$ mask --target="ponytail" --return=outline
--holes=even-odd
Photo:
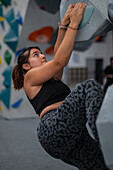
[[[35,46],[33,47],[29,47],[23,50],[19,56],[18,57],[17,62],[17,66],[16,64],[12,71],[12,78],[14,86],[15,91],[16,90],[19,90],[23,87],[24,83],[24,75],[26,74],[27,70],[23,69],[22,66],[24,63],[28,63],[28,61],[31,49],[35,48],[39,50],[40,51],[41,51],[39,47]]]
[[[18,64],[16,65],[15,65],[12,71],[12,77],[14,88],[15,90],[19,90],[23,87],[24,81],[24,76],[22,71],[23,70],[19,68]]]

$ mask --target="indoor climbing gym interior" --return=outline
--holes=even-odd
[[[90,170],[113,170],[113,93],[113,0],[0,0],[0,170]],[[84,142],[88,140],[84,133],[84,129],[87,129],[87,133],[95,144],[97,151],[93,155],[93,149],[89,149],[90,145],[85,147],[85,143],[81,145],[82,140]],[[85,115],[85,126],[77,131],[79,127],[79,123],[82,123],[82,117],[77,117]],[[97,82],[99,87],[92,87],[93,83],[86,87],[88,81]],[[98,163],[102,157],[103,161],[103,168],[99,167]],[[97,142],[92,130],[97,132],[99,143]],[[72,126],[70,124],[73,110],[75,110]],[[86,95],[91,87],[92,98]],[[96,88],[100,88],[103,96],[99,95]],[[29,51],[25,52],[28,47],[32,47]],[[66,96],[64,94],[65,87],[67,89]],[[22,75],[22,80],[16,77]],[[77,26],[72,23],[80,22]],[[62,70],[62,77],[58,74]],[[26,62],[23,60],[26,54]],[[72,143],[70,142],[70,138],[73,138]],[[78,139],[76,134],[80,133]],[[96,93],[92,93],[95,88]],[[15,86],[14,81],[18,83]],[[85,109],[81,108],[83,104]],[[37,110],[40,109],[40,115]],[[14,66],[18,67],[17,71]],[[100,158],[97,153],[101,154]],[[57,83],[55,87],[53,83]],[[23,64],[20,64],[20,59]],[[70,132],[73,132],[72,137]],[[36,62],[32,63],[34,59]],[[78,88],[82,86],[85,88]],[[69,100],[70,96],[73,98]],[[92,128],[94,124],[95,129]],[[85,149],[82,150],[83,145]],[[79,20],[82,15],[81,21]],[[19,86],[21,83],[21,89]],[[96,108],[99,108],[97,112]],[[92,158],[94,161],[92,164]],[[43,92],[43,97],[41,96]],[[71,107],[73,103],[73,108]],[[72,150],[72,145],[74,146]],[[47,89],[45,90],[46,85]],[[70,92],[68,93],[69,88]],[[67,105],[65,106],[66,101]]]

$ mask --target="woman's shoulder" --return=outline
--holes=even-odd
[[[29,99],[33,99],[37,94],[37,92],[38,94],[41,89],[43,85],[43,84],[35,86],[30,86],[29,83],[24,83],[24,90],[27,95],[29,98]]]

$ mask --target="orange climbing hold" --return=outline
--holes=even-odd
[[[54,46],[51,46],[45,50],[45,53],[49,55],[53,55],[54,53]]]
[[[33,32],[29,35],[28,39],[31,41],[37,42],[40,43],[47,43],[51,40],[54,30],[54,28],[50,26],[46,26],[48,27],[45,27],[39,30]]]

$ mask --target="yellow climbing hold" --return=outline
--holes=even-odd
[[[0,111],[2,111],[2,107],[0,105]]]
[[[1,100],[0,101],[0,111],[2,111]]]
[[[2,34],[1,39],[4,40],[4,36]]]
[[[0,55],[0,66],[2,64],[2,60]]]
[[[3,22],[4,20],[4,18],[0,16],[0,21]]]

